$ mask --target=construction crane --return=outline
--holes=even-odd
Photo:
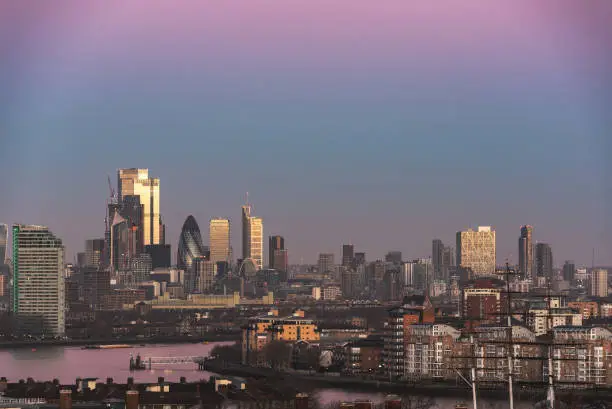
[[[110,176],[108,175],[107,174],[108,185],[110,196],[110,203],[113,204],[117,204],[118,200],[118,197],[116,192],[112,185]]]

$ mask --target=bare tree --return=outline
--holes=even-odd
[[[291,358],[291,347],[287,343],[280,341],[274,340],[276,341],[272,341],[265,346],[264,351],[265,358],[268,363],[273,369],[280,370],[289,366]]]

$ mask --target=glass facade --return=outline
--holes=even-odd
[[[183,225],[179,239],[177,258],[177,264],[180,269],[189,269],[192,267],[194,258],[204,257],[205,254],[199,227],[194,217],[190,215],[186,220]]]

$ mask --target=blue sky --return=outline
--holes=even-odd
[[[610,222],[610,108],[611,104],[609,3],[593,2],[576,11],[570,2],[544,2],[539,6],[520,1],[503,6],[475,1],[483,11],[464,11],[457,4],[442,11],[390,2],[389,11],[367,6],[346,15],[346,27],[307,2],[270,11],[258,9],[253,18],[216,5],[212,11],[196,5],[191,11],[164,9],[163,3],[133,3],[127,11],[117,3],[105,9],[63,1],[56,9],[40,10],[28,3],[0,14],[0,95],[0,162],[5,170],[0,182],[0,221],[49,225],[66,243],[70,255],[82,250],[84,239],[102,236],[107,175],[122,167],[148,167],[152,175],[161,178],[162,211],[171,245],[175,246],[184,218],[193,213],[206,237],[208,218],[222,216],[232,218],[234,253],[239,254],[239,215],[246,191],[264,223],[265,234],[284,234],[292,262],[315,262],[317,252],[340,251],[341,243],[351,241],[371,259],[382,258],[387,250],[401,250],[407,258],[429,256],[433,237],[453,245],[455,231],[479,225],[493,225],[498,233],[498,262],[517,259],[517,240],[521,224],[533,224],[535,240],[551,243],[557,265],[568,259],[589,264],[595,247],[597,264],[612,264]],[[419,23],[407,27],[404,20],[419,16]]]

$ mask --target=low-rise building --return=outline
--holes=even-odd
[[[612,385],[612,332],[602,327],[568,326],[561,326],[552,329],[553,341],[553,376],[556,381],[568,383],[584,383],[600,385]],[[548,373],[548,365],[545,364],[545,377]]]
[[[349,342],[344,346],[346,355],[344,371],[348,374],[357,375],[374,374],[380,372],[382,360],[382,353],[384,345],[382,337],[371,337],[363,339],[355,340]]]
[[[598,302],[594,301],[573,301],[568,303],[568,307],[576,309],[582,316],[582,318],[586,320],[599,317],[599,306]]]
[[[404,344],[404,377],[410,379],[428,378],[433,379],[438,379],[447,378],[451,372],[450,367],[453,343],[460,337],[460,332],[456,329],[448,325],[442,324],[412,324],[406,330]]]
[[[243,328],[242,341],[242,363],[255,366],[261,366],[265,365],[266,361],[263,353],[266,346],[273,341],[281,341],[291,343],[298,341],[319,341],[320,337],[318,328],[316,324],[313,320],[304,318],[304,311],[298,310],[288,317],[278,317],[278,310],[271,310],[267,315],[249,319],[247,325]]]

